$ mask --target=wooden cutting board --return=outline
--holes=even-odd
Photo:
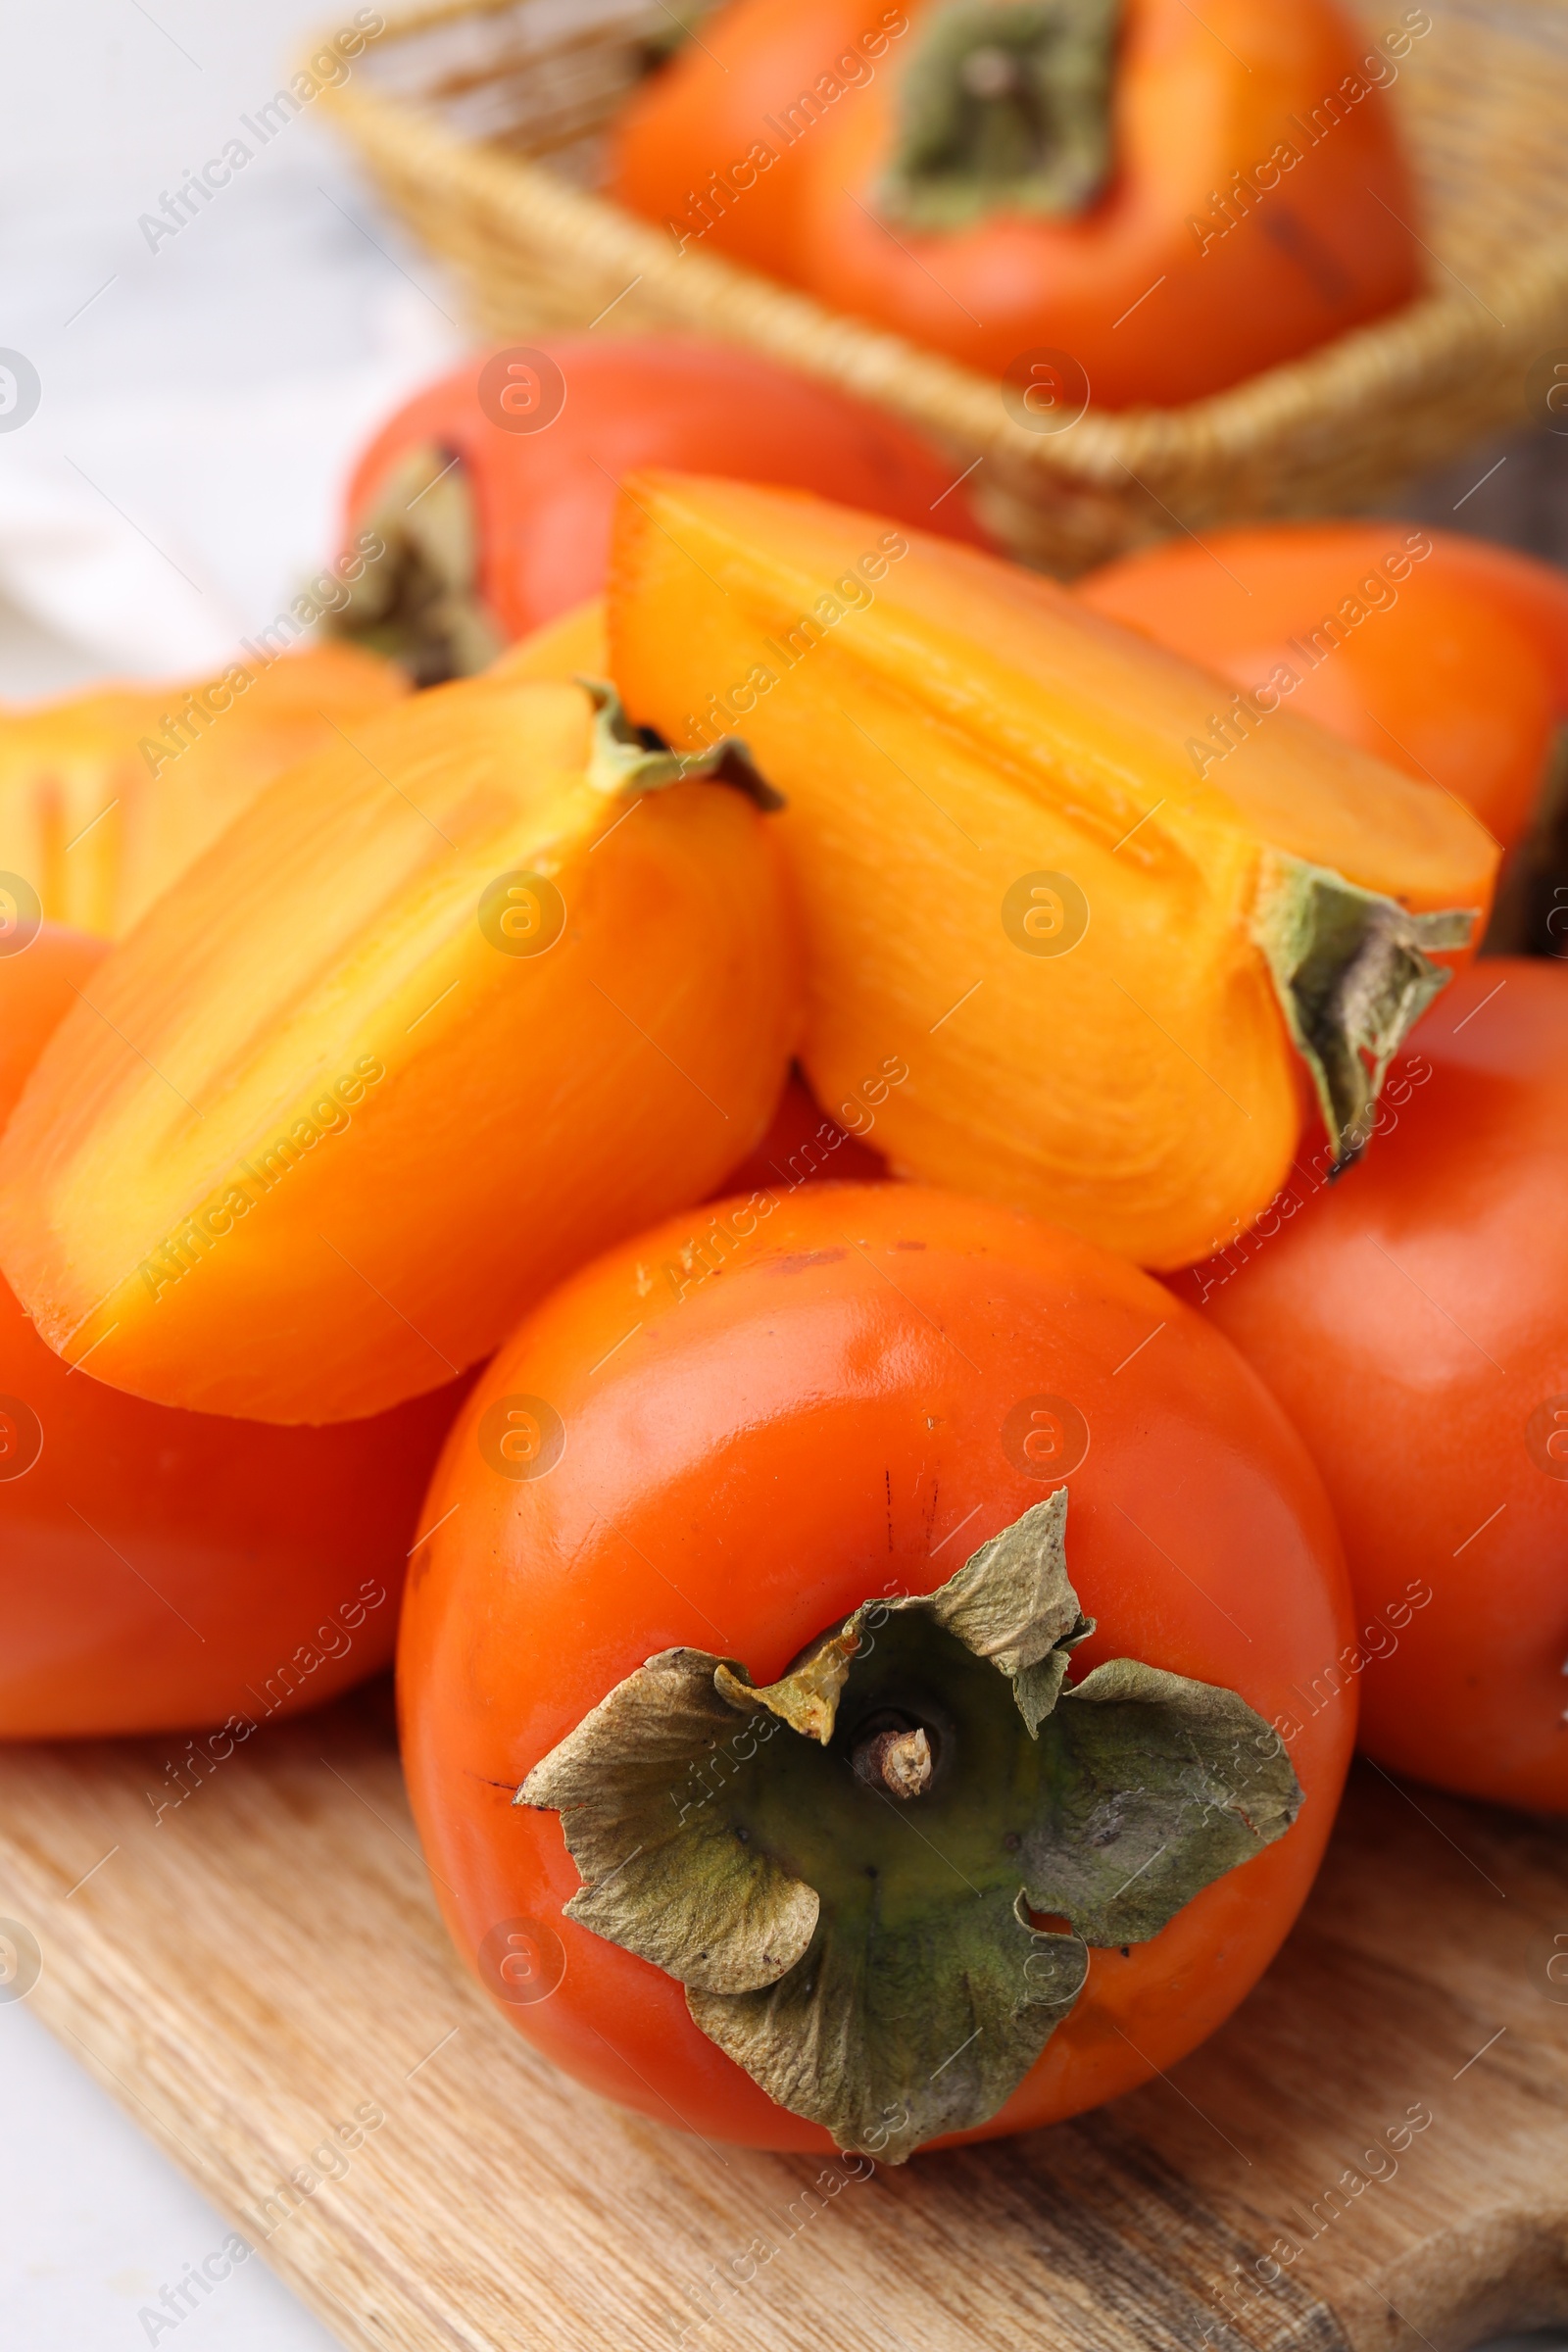
[[[412,2352],[636,2352],[684,2344],[766,2352],[1461,2352],[1491,2331],[1568,2319],[1568,1831],[1402,1788],[1362,1766],[1315,1894],[1284,1956],[1229,2026],[1168,2078],[1082,2122],[889,2171],[717,2148],[605,2106],[539,2060],[466,1977],[439,1928],[403,1792],[384,1687],[249,1741],[178,1808],[153,1814],[181,1740],[0,1753],[0,1897],[15,1990],[27,1980],[28,1935],[42,1953],[32,2005],[349,2345]]]

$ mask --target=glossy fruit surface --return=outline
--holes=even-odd
[[[1348,907],[1346,939],[1404,936],[1406,910],[1474,909],[1474,933],[1490,901],[1496,846],[1461,806],[1276,707],[1244,710],[1223,684],[1020,568],[805,496],[689,477],[647,475],[634,481],[620,512],[610,596],[612,668],[634,717],[688,748],[742,732],[788,804],[778,823],[805,924],[808,1010],[801,1059],[817,1098],[830,1107],[894,1056],[909,1069],[881,1111],[877,1143],[896,1171],[1045,1213],[1148,1265],[1188,1261],[1264,1206],[1284,1178],[1302,1132],[1305,1071],[1292,964],[1272,944],[1276,909],[1325,895]],[[1370,1085],[1358,1050],[1331,1048],[1339,1080]]]
[[[978,13],[965,54],[958,12],[936,4],[910,11],[912,29],[888,73],[811,132],[794,258],[798,280],[821,300],[998,378],[1013,370],[1032,424],[1082,407],[1080,393],[1104,408],[1189,403],[1306,351],[1413,298],[1422,274],[1414,197],[1386,91],[1416,37],[1406,29],[1368,39],[1331,0],[1217,0],[1199,15],[1182,0],[1129,0],[1120,13],[1106,121],[1096,128],[1087,200],[1059,189],[1035,211],[1028,188],[1053,171],[1053,129],[1085,108],[1077,89],[1054,92],[1046,124],[1021,112],[1019,85],[993,68],[1002,17]],[[1017,194],[988,173],[999,148],[1019,174]],[[1049,87],[1058,19],[1037,36]]]
[[[1293,1688],[1349,1638],[1348,1602],[1332,1517],[1297,1438],[1242,1362],[1150,1279],[1073,1238],[1010,1211],[905,1186],[819,1185],[765,1208],[760,1196],[726,1203],[726,1251],[693,1281],[694,1221],[676,1220],[612,1252],[552,1295],[498,1356],[454,1431],[426,1507],[431,1536],[416,1555],[399,1657],[410,1793],[457,1945],[527,2035],[592,2087],[703,2135],[790,2148],[825,2145],[820,2129],[783,2111],[696,2029],[674,1979],[561,1915],[579,1883],[556,1815],[513,1803],[523,1775],[652,1653],[682,1642],[744,1660],[760,1681],[869,1594],[931,1592],[982,1541],[1066,1484],[1068,1566],[1098,1632],[1073,1666],[1123,1653],[1239,1691],[1267,1723],[1293,1706]],[[1288,1749],[1306,1799],[1290,1833],[1200,1894],[1152,1942],[1093,1954],[1087,1991],[990,2131],[1024,2130],[1117,2094],[1182,2055],[1226,2016],[1271,1957],[1304,1894],[1327,1838],[1353,1734],[1352,1690],[1296,1734]]]
[[[229,1727],[173,1758],[154,1792],[159,1803],[179,1803],[262,1721],[328,1698],[390,1661],[405,1569],[430,1469],[463,1391],[451,1386],[384,1416],[327,1431],[288,1431],[148,1405],[69,1367],[40,1341],[10,1291],[0,1283],[0,1740],[33,1740]],[[0,958],[0,1126],[22,1076],[23,1045],[34,1055],[107,951],[101,942],[45,927],[23,954]]]
[[[697,468],[747,480],[801,485],[983,545],[961,490],[948,497],[960,470],[896,418],[739,349],[678,337],[610,338],[551,335],[547,345],[478,357],[418,395],[389,420],[363,455],[347,493],[347,530],[372,523],[391,551],[363,579],[347,623],[368,643],[407,659],[426,681],[486,667],[499,650],[603,591],[614,499],[627,472],[647,465]]]
[[[464,1387],[458,1383],[373,1418],[323,1430],[284,1429],[146,1403],[70,1368],[39,1340],[10,1290],[0,1282],[0,1739],[98,1738],[217,1726],[237,1715],[253,1724],[321,1702],[387,1665],[393,1655],[400,1592],[426,1482]]]
[[[1297,1714],[1334,1704],[1347,1682],[1360,1684],[1363,1745],[1380,1763],[1473,1796],[1568,1811],[1568,1212],[1562,1175],[1568,1145],[1568,969],[1545,960],[1494,957],[1464,973],[1419,1027],[1385,1098],[1382,1130],[1364,1164],[1328,1192],[1298,1171],[1253,1235],[1172,1284],[1245,1352],[1294,1419],[1321,1470],[1344,1531],[1357,1599],[1356,1641],[1302,1687]]]
[[[111,938],[121,937],[273,777],[408,695],[410,681],[397,667],[348,644],[321,644],[266,662],[236,662],[219,678],[152,687],[112,687],[62,702],[0,714],[0,892],[7,872],[24,884],[32,908],[52,921]],[[346,604],[350,589],[333,584]]]
[[[909,24],[905,11],[862,0],[731,0],[619,109],[612,125],[607,193],[670,232],[680,250],[721,254],[778,277],[794,275],[802,180],[823,122],[855,108],[872,80],[892,68]]]
[[[771,822],[739,788],[687,775],[617,740],[581,687],[482,679],[423,694],[272,785],[107,962],[45,1050],[0,1150],[0,1223],[6,1271],[48,1343],[103,1379],[159,1402],[285,1422],[354,1419],[444,1383],[492,1348],[544,1288],[618,1235],[710,1191],[764,1131],[799,1025],[795,945]]]
[[[1205,533],[1203,543],[1170,540],[1107,565],[1076,582],[1074,591],[1094,608],[1253,692],[1272,680],[1287,691],[1290,707],[1412,775],[1440,784],[1469,806],[1506,849],[1525,834],[1542,792],[1557,723],[1568,711],[1568,581],[1546,564],[1450,533],[1431,532],[1396,520],[1270,524]]]

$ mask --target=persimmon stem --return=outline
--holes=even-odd
[[[932,1748],[925,1730],[918,1726],[911,1729],[889,1729],[875,1734],[856,1747],[852,1761],[857,1775],[871,1788],[903,1801],[921,1795],[930,1784],[933,1770]]]

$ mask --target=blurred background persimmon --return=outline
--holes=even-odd
[[[687,248],[719,251],[807,289],[827,305],[1000,378],[1030,348],[1060,347],[1083,373],[1098,406],[1176,405],[1218,390],[1408,302],[1422,276],[1412,183],[1387,94],[1413,43],[1408,24],[1372,37],[1331,0],[1216,0],[1200,16],[1182,0],[1078,0],[1063,9],[967,7],[937,0],[904,9],[846,8],[843,0],[729,0],[628,105],[612,131],[610,190]]]
[[[528,635],[604,590],[616,491],[628,472],[653,465],[804,488],[977,545],[987,543],[947,460],[899,418],[732,345],[672,336],[635,338],[551,335],[541,351],[481,353],[389,418],[358,462],[346,495],[345,537],[351,547],[368,528],[388,553],[362,572],[335,626],[404,662],[422,684],[486,667],[502,646]]]
[[[1084,576],[1076,592],[1098,611],[1129,624],[1253,693],[1284,671],[1290,707],[1412,775],[1441,785],[1472,808],[1506,850],[1528,832],[1544,788],[1557,729],[1568,714],[1568,579],[1555,567],[1445,530],[1414,529],[1396,520],[1275,523],[1165,540]]]

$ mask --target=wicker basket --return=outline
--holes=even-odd
[[[1443,0],[1434,30],[1407,56],[1396,91],[1422,191],[1432,284],[1409,308],[1296,361],[1178,411],[1088,412],[1069,432],[1038,436],[1009,419],[996,383],[726,262],[693,250],[594,193],[605,124],[670,21],[657,0],[444,0],[395,19],[346,82],[324,95],[388,200],[419,239],[455,266],[479,333],[506,342],[555,328],[683,329],[739,343],[898,413],[972,468],[976,508],[1018,556],[1065,575],[1176,528],[1353,508],[1526,415],[1533,365],[1568,339],[1568,10],[1561,0]]]

